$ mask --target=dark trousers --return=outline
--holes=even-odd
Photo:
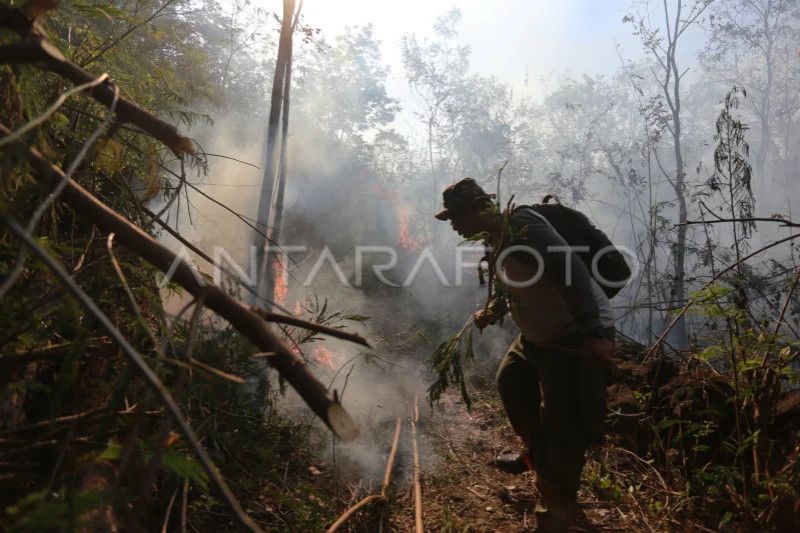
[[[556,347],[540,347],[526,341],[520,336],[511,346],[501,362],[497,375],[497,385],[511,426],[527,445],[537,474],[554,484],[565,498],[575,500],[587,449],[591,444],[602,442],[606,403],[606,381],[604,371],[579,353],[581,338],[566,339]]]

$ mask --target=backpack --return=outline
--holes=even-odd
[[[581,212],[562,205],[554,195],[548,195],[543,198],[542,203],[524,207],[528,208],[542,216],[569,245],[575,247],[588,247],[588,251],[575,253],[585,264],[591,276],[600,286],[609,299],[614,297],[626,284],[630,280],[632,272],[623,255],[611,242],[605,233],[593,225],[591,221]],[[596,272],[592,267],[592,261],[596,254],[603,251],[603,255],[597,261]],[[556,203],[549,203],[549,199],[554,199]]]

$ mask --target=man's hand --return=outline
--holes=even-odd
[[[493,313],[492,309],[481,309],[473,314],[473,320],[476,327],[481,331],[487,326],[494,324],[497,320]]]
[[[618,368],[612,357],[616,354],[616,349],[612,341],[606,338],[592,337],[585,337],[582,349],[582,353],[591,361],[606,371],[609,376],[615,376],[618,372]]]

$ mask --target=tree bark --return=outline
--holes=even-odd
[[[671,92],[666,82],[664,88],[672,113],[672,132],[675,162],[676,166],[676,174],[672,184],[678,205],[678,217],[679,225],[673,252],[674,285],[673,294],[673,304],[676,308],[683,307],[686,301],[686,279],[685,265],[686,261],[687,207],[685,192],[685,165],[682,148],[681,91],[680,83],[681,77],[676,60],[678,32],[682,5],[679,1],[677,8],[674,24],[674,34],[668,36],[667,67],[667,82],[670,76],[674,77]],[[672,345],[679,349],[685,349],[688,345],[688,334],[686,326],[685,317],[681,315],[673,330]],[[669,19],[667,19],[667,28],[669,28]]]
[[[289,347],[275,335],[266,321],[256,313],[215,285],[206,284],[188,263],[129,221],[100,201],[73,180],[69,179],[60,199],[72,207],[77,215],[95,224],[103,231],[115,233],[120,243],[163,272],[173,270],[172,279],[196,298],[203,293],[205,305],[226,320],[261,350],[271,355],[265,359],[300,395],[311,409],[345,441],[356,437],[358,429],[346,412],[329,394],[325,386],[310,373],[304,363],[294,355]],[[19,141],[14,141],[12,146],[23,149],[36,176],[47,184],[57,183],[65,177],[62,171],[45,160],[37,150],[25,146]],[[8,135],[11,131],[0,124],[0,134]]]
[[[257,224],[270,231],[269,225],[277,179],[276,170],[276,160],[275,156],[279,124],[282,112],[286,82],[287,66],[290,60],[292,45],[292,16],[294,12],[295,0],[284,0],[283,7],[283,16],[271,96],[270,110],[267,128],[266,149],[263,182],[260,197]],[[265,252],[265,247],[269,245],[269,241],[262,236],[256,234],[255,239],[257,262],[259,266],[257,285],[258,302],[265,300],[271,300],[273,296],[273,280],[269,277],[268,256]]]

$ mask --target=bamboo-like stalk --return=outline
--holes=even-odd
[[[382,494],[373,494],[367,496],[346,510],[326,531],[326,533],[334,533],[361,508],[365,507],[374,501],[381,501],[385,499]]]
[[[241,302],[233,298],[217,286],[205,283],[196,271],[185,261],[121,215],[103,203],[73,180],[68,178],[60,199],[72,207],[77,215],[93,223],[103,231],[115,233],[121,244],[163,272],[171,275],[171,279],[196,298],[204,294],[206,307],[217,313],[264,352],[274,352],[273,356],[266,359],[300,395],[311,409],[341,438],[346,441],[354,439],[358,434],[358,427],[341,405],[330,396],[325,386],[310,373],[301,359],[292,353],[288,346],[274,334],[265,320]],[[38,151],[19,141],[14,141],[8,146],[23,150],[36,177],[46,185],[61,182],[65,177],[62,170],[48,162]],[[0,123],[0,134],[9,134],[10,130]]]
[[[422,502],[422,494],[420,478],[420,464],[417,437],[417,424],[419,419],[418,400],[415,395],[414,408],[414,415],[411,422],[412,441],[412,445],[414,469],[414,487],[415,519],[415,533],[424,533],[423,521]]]
[[[16,43],[0,47],[0,62],[9,64],[36,63],[46,70],[56,73],[78,85],[90,82],[94,78],[84,70],[65,59],[60,53],[57,48],[42,38],[38,43]],[[168,146],[177,157],[183,154],[194,154],[195,150],[191,141],[178,133],[176,128],[157,118],[134,102],[120,97],[117,112],[117,119],[121,122],[133,124]],[[85,91],[100,103],[110,107],[113,97],[113,89],[110,84],[104,83]]]
[[[246,528],[255,532],[263,531],[243,509],[194,433],[173,396],[156,374],[147,364],[144,359],[119,331],[97,305],[78,285],[69,275],[35,240],[28,232],[6,214],[0,213],[0,219],[31,251],[39,260],[43,262],[61,284],[78,302],[90,314],[95,318],[113,341],[117,343],[131,363],[156,394],[177,425],[180,432],[225,502]]]
[[[401,431],[401,419],[397,418],[396,426],[390,453],[388,458],[384,477],[380,493],[367,496],[346,510],[326,531],[326,533],[333,533],[359,510],[365,507],[375,501],[386,501],[386,492],[389,485],[398,448]]]
[[[382,485],[381,495],[385,496],[386,491],[390,482],[399,442],[401,430],[401,420],[399,417],[396,422],[396,426],[392,445],[389,456],[387,461],[387,465]]]

